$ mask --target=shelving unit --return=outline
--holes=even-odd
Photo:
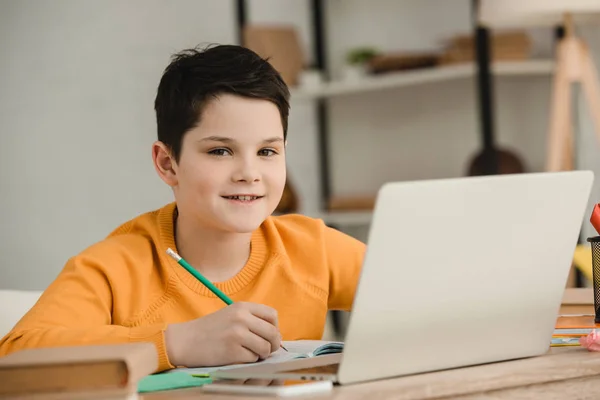
[[[552,76],[554,69],[554,60],[534,59],[510,62],[506,61],[490,63],[489,33],[488,29],[478,24],[476,18],[479,0],[472,0],[473,35],[475,40],[475,56],[474,62],[366,76],[353,81],[331,80],[330,73],[326,62],[327,28],[326,14],[324,8],[327,0],[309,0],[311,33],[314,45],[314,67],[321,73],[323,82],[314,87],[296,87],[290,89],[292,102],[311,102],[315,107],[318,138],[320,189],[320,211],[307,214],[313,217],[321,218],[328,224],[339,227],[370,224],[373,213],[369,210],[341,211],[329,211],[328,207],[331,196],[331,185],[328,114],[330,101],[341,96],[359,95],[400,88],[409,88],[423,85],[454,81],[470,80],[475,84],[480,128],[480,140],[485,156],[485,174],[497,174],[497,162],[494,150],[494,141],[493,78],[505,77]],[[246,0],[237,0],[237,23],[240,43],[242,43],[242,31],[246,23]]]
[[[304,89],[300,88],[292,90],[292,101],[310,101],[316,99],[321,99],[372,92],[382,90],[455,80],[473,79],[477,73],[476,64],[462,64],[456,65],[393,73],[382,75],[368,76],[356,81],[334,81],[322,84],[317,88]],[[538,59],[514,62],[500,62],[492,64],[490,68],[493,77],[551,76],[555,65],[553,60]],[[322,219],[328,224],[338,226],[358,226],[370,224],[372,217],[372,212],[367,210],[358,210],[354,211],[338,211],[310,213],[309,216]]]
[[[370,92],[375,91],[433,83],[445,81],[474,78],[477,72],[475,64],[453,65],[377,75],[367,76],[354,81],[334,81],[323,83],[317,87],[311,88],[296,88],[291,90],[292,101],[301,100],[309,100]],[[554,61],[541,59],[512,62],[499,62],[491,65],[491,72],[496,76],[516,76],[549,75],[554,71]]]

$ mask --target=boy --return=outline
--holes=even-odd
[[[191,367],[253,362],[267,357],[280,346],[282,340],[321,339],[328,309],[350,310],[365,250],[365,244],[324,225],[322,221],[298,215],[271,216],[281,198],[286,178],[285,150],[290,93],[280,76],[267,61],[242,46],[222,45],[202,51],[186,50],[175,56],[161,78],[155,102],[158,138],[151,149],[157,175],[173,190],[175,202],[137,217],[115,229],[108,237],[71,258],[37,303],[0,343],[0,356],[23,348],[146,341],[154,343],[159,355],[159,371],[181,366]],[[173,249],[233,300],[234,304],[227,306],[165,253],[168,248]]]

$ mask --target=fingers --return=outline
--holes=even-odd
[[[270,344],[269,354],[275,351],[280,347],[281,341],[279,330],[274,326],[264,320],[254,317],[253,318],[249,318],[248,325],[249,330],[256,335],[260,337],[266,341]]]
[[[253,363],[259,360],[260,356],[256,353],[248,348],[244,346],[242,346],[237,350],[235,363]],[[248,335],[253,335],[253,334],[249,332]]]
[[[232,332],[237,339],[237,343],[254,354],[254,360],[268,358],[270,354],[278,349],[281,343],[281,338],[277,324],[278,323],[277,312],[272,308],[261,304],[240,302],[231,306],[235,313],[233,321],[237,328]]]
[[[260,359],[267,359],[272,352],[272,346],[270,342],[262,337],[256,334],[251,331],[249,331],[243,336],[242,340],[241,345],[253,353]]]
[[[241,303],[250,313],[259,318],[268,322],[274,326],[278,328],[278,316],[276,310],[268,306],[262,304],[252,303]]]

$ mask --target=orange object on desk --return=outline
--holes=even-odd
[[[595,204],[590,218],[590,222],[597,232],[598,233],[600,234],[600,204]]]
[[[583,329],[600,328],[600,324],[595,324],[593,315],[585,315],[583,316],[559,316],[556,323],[555,328],[558,329]]]

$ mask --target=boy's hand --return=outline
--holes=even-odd
[[[266,358],[280,347],[281,339],[278,327],[277,312],[272,308],[261,304],[238,302],[207,316],[183,323],[170,324],[165,331],[165,339],[167,354],[171,363],[175,366],[198,367],[253,362]]]

